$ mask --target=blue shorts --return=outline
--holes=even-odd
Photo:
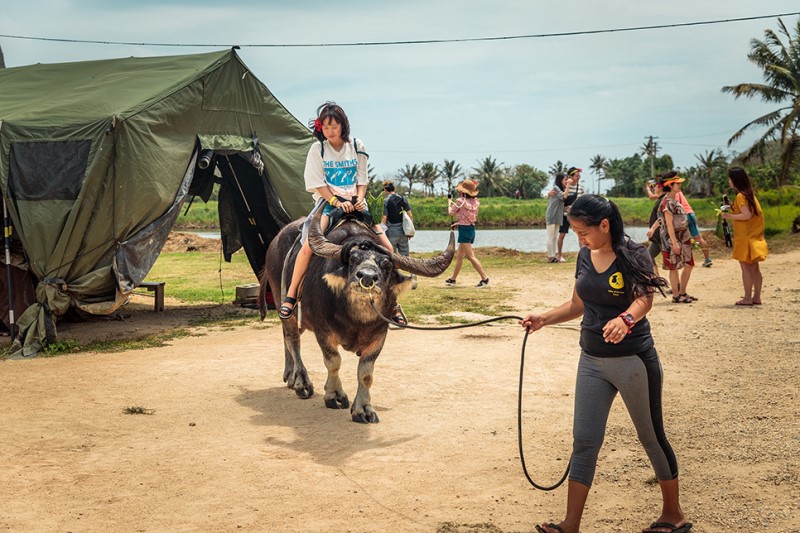
[[[690,234],[692,237],[696,237],[700,235],[699,229],[698,228],[698,224],[696,216],[694,213],[688,213],[687,215]]]
[[[474,225],[458,225],[458,236],[457,243],[466,243],[473,244],[474,242],[476,233]]]

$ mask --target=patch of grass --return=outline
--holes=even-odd
[[[123,409],[124,414],[137,415],[153,415],[155,412],[155,410],[139,406],[128,406]]]
[[[219,254],[209,254],[189,252],[161,253],[156,262],[148,274],[147,279],[165,281],[167,296],[194,303],[206,302],[229,303],[234,300],[236,286],[258,282],[244,253],[233,254],[231,263],[220,262]]]
[[[65,353],[73,353],[81,350],[81,345],[78,341],[72,340],[65,340],[63,341],[58,341],[50,343],[45,342],[43,349],[40,354],[41,356],[46,357],[59,355]]]
[[[444,522],[437,527],[436,533],[504,533],[502,529],[499,528],[491,523],[459,524],[452,522]]]
[[[181,328],[157,334],[127,339],[100,340],[83,343],[76,340],[65,340],[46,344],[39,356],[54,356],[68,353],[91,352],[99,352],[103,353],[145,349],[165,346],[168,341],[179,338],[193,336],[202,336],[204,333]]]

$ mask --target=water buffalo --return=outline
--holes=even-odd
[[[351,410],[352,421],[363,423],[376,423],[380,420],[371,404],[370,390],[374,364],[385,342],[388,324],[377,315],[370,302],[385,316],[391,316],[398,294],[411,287],[411,278],[400,273],[398,269],[421,276],[434,277],[445,271],[454,256],[454,239],[452,231],[447,249],[436,257],[424,260],[392,253],[379,245],[373,230],[357,222],[345,222],[332,229],[326,237],[319,231],[320,208],[310,223],[308,239],[314,253],[303,282],[301,307],[287,320],[282,321],[285,355],[284,381],[301,399],[313,396],[314,388],[300,355],[300,334],[305,330],[313,331],[322,352],[328,375],[325,385],[325,406],[334,409],[343,409],[351,406],[339,376],[341,361],[338,346],[358,356],[358,388]],[[271,243],[267,251],[265,268],[260,277],[261,289],[261,319],[266,315],[265,296],[267,282],[277,295],[282,285],[284,262],[288,278],[283,280],[283,287],[288,286],[294,262],[296,239],[302,228],[302,219],[286,226]]]

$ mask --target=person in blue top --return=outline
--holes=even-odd
[[[569,213],[569,222],[581,245],[577,260],[575,282],[571,299],[554,309],[541,313],[528,313],[519,323],[530,331],[582,317],[580,339],[581,350],[575,388],[572,456],[569,474],[566,516],[562,522],[535,525],[539,533],[577,533],[593,479],[611,405],[617,394],[621,395],[659,482],[662,496],[662,509],[659,518],[643,531],[647,533],[686,533],[692,529],[680,506],[677,460],[664,432],[662,405],[662,369],[646,315],[651,308],[654,291],[662,292],[668,281],[655,275],[652,261],[645,247],[632,241],[625,233],[620,212],[614,203],[598,195],[583,195],[576,199]]]

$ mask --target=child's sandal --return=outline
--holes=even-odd
[[[286,305],[281,305],[279,311],[279,316],[282,320],[286,320],[290,318],[293,314],[294,309],[298,299],[292,297],[286,296],[283,300],[283,304],[291,304],[291,307]]]

